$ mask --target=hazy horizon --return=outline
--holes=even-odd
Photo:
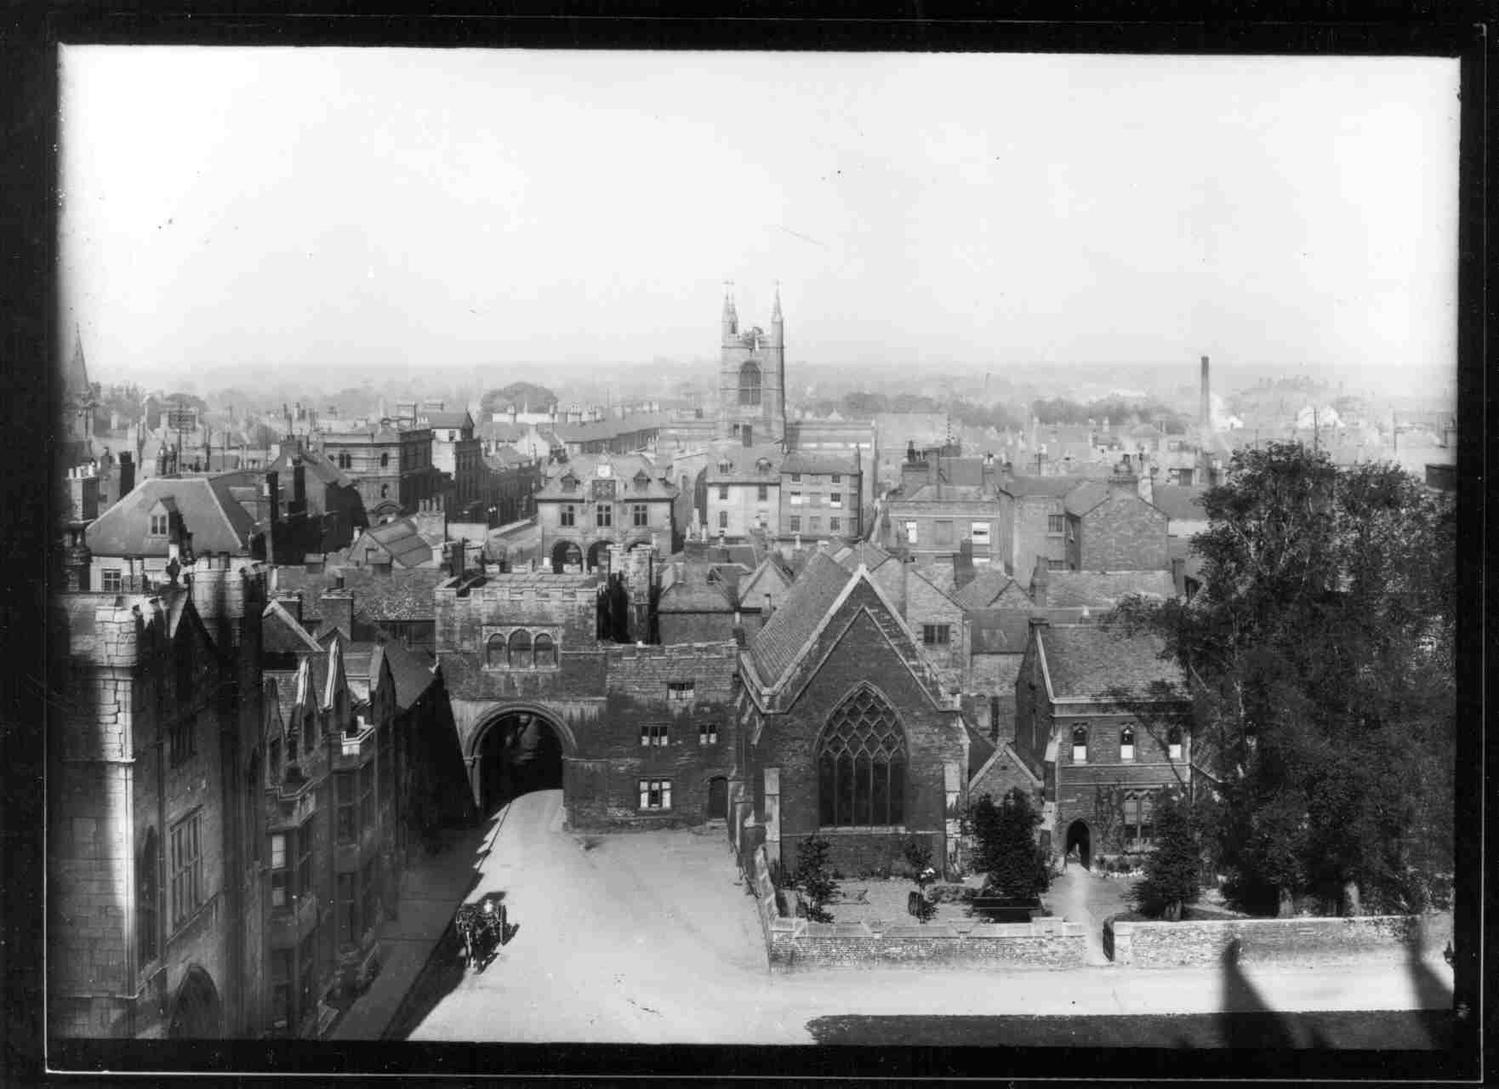
[[[1186,382],[1203,353],[1225,377],[1238,370],[1392,375],[1415,385],[1451,384],[1456,362],[1457,61],[1443,59],[865,54],[623,53],[86,46],[62,48],[62,267],[64,351],[80,331],[92,378],[105,382],[245,384],[251,374],[300,374],[337,390],[391,369],[452,379],[475,367],[545,384],[548,371],[714,358],[724,280],[734,280],[741,326],[768,325],[775,282],[780,280],[790,364],[990,372],[1028,383],[1051,367],[1182,367]]]

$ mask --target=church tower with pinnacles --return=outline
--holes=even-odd
[[[778,287],[768,334],[757,325],[741,333],[732,291],[726,291],[721,320],[721,350],[717,438],[747,445],[784,442],[786,438],[784,326]]]

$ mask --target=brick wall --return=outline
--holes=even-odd
[[[1372,916],[1325,918],[1245,919],[1174,922],[1121,921],[1110,924],[1114,963],[1139,968],[1215,965],[1222,962],[1234,948],[1240,963],[1303,964],[1360,960],[1406,960],[1438,957],[1452,937],[1452,917],[1449,912],[1418,916]]]
[[[1013,509],[1012,539],[1006,551],[1007,570],[1027,585],[1038,555],[1057,560],[1066,560],[1064,533],[1050,533],[1048,520],[1051,515],[1065,515],[1063,499],[1046,496],[1026,496],[1016,499]]]
[[[1186,774],[1185,761],[1174,770],[1163,745],[1148,733],[1145,727],[1131,716],[1105,713],[1094,715],[1056,715],[1055,720],[1059,740],[1056,748],[1055,831],[1059,840],[1064,838],[1067,827],[1078,818],[1089,824],[1092,854],[1123,850],[1123,814],[1114,812],[1112,821],[1098,818],[1101,794],[1114,787],[1123,790],[1167,790],[1184,785],[1177,773]],[[1072,762],[1072,730],[1080,725],[1088,729],[1087,761],[1081,764]],[[1124,763],[1120,756],[1121,731],[1126,724],[1133,724],[1136,760]]]
[[[1036,920],[1028,924],[975,924],[969,925],[901,924],[874,931],[867,923],[812,923],[800,918],[771,921],[770,959],[773,970],[788,971],[804,968],[923,967],[941,965],[959,968],[1013,966],[1060,969],[1081,967],[1085,959],[1084,925],[1052,919]]]
[[[1135,495],[1114,494],[1079,518],[1079,569],[1087,571],[1158,570],[1169,569],[1167,518],[1162,511]]]
[[[919,572],[907,572],[904,617],[917,641],[924,639],[924,625],[947,625],[949,642],[945,644],[923,645],[922,650],[935,667],[944,684],[953,690],[961,687],[965,664],[968,659],[968,630],[962,609],[950,598],[935,587]]]

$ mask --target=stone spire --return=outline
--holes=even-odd
[[[725,281],[725,293],[721,321],[724,339],[737,334],[737,313],[732,292],[733,285],[732,281]]]

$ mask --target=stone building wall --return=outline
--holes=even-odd
[[[933,706],[928,690],[913,677],[906,662],[895,653],[872,613],[860,613],[842,636],[843,625],[836,620],[829,625],[823,640],[838,639],[820,668],[793,703],[782,711],[768,713],[753,756],[757,768],[779,767],[779,865],[794,869],[799,843],[819,831],[833,843],[830,858],[834,866],[850,874],[877,871],[892,857],[898,862],[902,845],[913,835],[926,839],[935,860],[946,857],[948,767],[959,768],[966,779],[967,744],[956,710]],[[908,747],[903,828],[895,829],[819,828],[818,793],[816,758],[819,739],[830,715],[849,694],[864,683],[872,683],[898,711]],[[753,786],[757,812],[765,812],[764,776],[755,774]],[[817,660],[826,648],[813,645],[812,660]],[[872,591],[864,587],[855,593],[872,597]]]

